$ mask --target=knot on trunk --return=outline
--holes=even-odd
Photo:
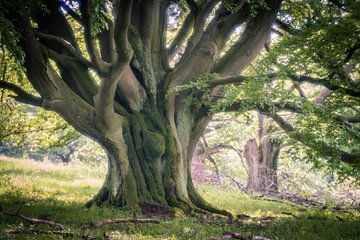
[[[153,132],[145,130],[144,132],[143,130],[143,148],[147,159],[150,160],[155,160],[159,158],[164,154],[166,147],[165,141],[163,136],[160,134]]]

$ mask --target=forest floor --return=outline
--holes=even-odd
[[[164,219],[158,218],[159,223],[116,223],[97,227],[93,226],[103,220],[118,218],[126,219],[135,217],[128,211],[107,205],[97,206],[87,209],[83,206],[97,192],[101,185],[105,174],[105,168],[76,165],[65,165],[25,160],[17,160],[1,157],[0,165],[0,239],[104,239],[219,239],[255,239],[290,240],[341,240],[360,240],[360,215],[358,211],[350,210],[341,212],[329,209],[308,208],[285,202],[281,203],[262,200],[254,200],[232,188],[222,189],[214,186],[202,185],[196,186],[204,198],[219,208],[225,208],[240,215],[239,219],[231,220],[220,216],[210,215],[203,215],[185,216],[181,214],[173,219]],[[48,224],[29,224],[34,219],[48,220]],[[59,226],[50,226],[53,222],[62,224]],[[258,238],[252,236],[263,236]]]

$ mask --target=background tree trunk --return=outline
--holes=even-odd
[[[276,142],[272,142],[270,138],[266,135],[269,133],[269,129],[265,124],[266,116],[258,112],[258,122],[259,126],[258,135],[258,139],[249,139],[246,144],[244,148],[245,157],[248,167],[248,179],[247,188],[252,190],[261,192],[278,191],[277,171],[277,167],[278,159],[280,151],[280,144]]]

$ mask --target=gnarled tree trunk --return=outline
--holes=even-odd
[[[199,208],[224,214],[228,212],[217,210],[206,203],[195,191],[190,175],[190,162],[198,140],[211,117],[208,104],[203,103],[210,96],[203,96],[195,90],[177,93],[175,88],[195,80],[204,74],[216,72],[226,79],[210,79],[209,86],[211,91],[221,92],[218,86],[228,82],[228,76],[238,75],[254,58],[259,52],[268,38],[272,24],[280,6],[281,0],[267,1],[268,7],[257,9],[255,17],[250,5],[246,1],[237,11],[230,11],[222,2],[216,11],[214,19],[208,17],[219,1],[205,1],[188,15],[193,17],[192,24],[182,26],[186,28],[190,26],[193,31],[178,31],[187,39],[187,34],[192,34],[186,44],[182,43],[174,46],[176,52],[185,47],[179,61],[171,68],[169,64],[170,54],[166,48],[167,12],[171,1],[135,1],[125,0],[115,1],[112,10],[112,18],[106,18],[107,28],[100,28],[98,32],[94,31],[96,8],[94,1],[85,0],[80,2],[79,9],[72,9],[61,1],[52,1],[46,2],[47,9],[40,8],[32,9],[31,22],[27,11],[21,11],[9,4],[8,18],[16,28],[20,36],[19,44],[25,55],[25,65],[27,77],[41,97],[37,97],[26,93],[13,86],[18,95],[18,100],[57,112],[78,131],[98,141],[106,150],[109,160],[108,172],[103,186],[95,198],[90,202],[107,202],[119,206],[128,206],[136,210],[143,201],[178,207],[186,210]],[[74,24],[70,24],[64,14],[70,14],[84,29],[82,39],[85,44],[88,58],[83,56],[83,52],[75,37]],[[245,31],[224,55],[223,50],[235,28],[246,22]],[[197,99],[202,104],[195,106],[187,104],[184,99],[190,95]],[[212,21],[206,25],[207,18]],[[108,7],[103,6],[107,12]]]

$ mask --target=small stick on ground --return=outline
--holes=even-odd
[[[160,222],[159,220],[153,219],[147,219],[129,218],[117,218],[113,219],[109,219],[101,221],[94,223],[85,224],[84,226],[87,228],[95,228],[100,227],[111,224],[118,223],[126,223],[143,224],[150,223],[159,224]]]
[[[96,238],[89,235],[84,234],[80,234],[71,232],[54,230],[55,231],[47,230],[39,230],[35,229],[29,230],[24,229],[22,230],[11,230],[7,231],[7,234],[11,235],[18,234],[22,234],[33,235],[34,233],[38,234],[51,235],[59,235],[65,238],[73,238],[75,237],[79,239],[91,240]]]
[[[46,224],[53,227],[60,229],[64,229],[65,228],[62,224],[55,222],[51,220],[44,219],[32,217],[25,216],[21,214],[12,212],[10,212],[3,210],[0,206],[0,215],[4,215],[16,217],[29,222],[32,224]]]

